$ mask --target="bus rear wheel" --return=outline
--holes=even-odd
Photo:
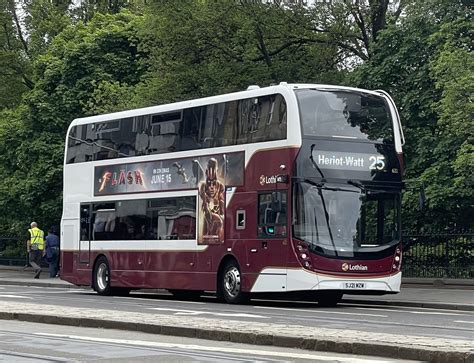
[[[102,256],[96,262],[94,267],[93,278],[93,289],[100,295],[111,295],[112,291],[110,284],[110,268],[108,262],[106,258]]]
[[[224,267],[221,274],[220,273],[219,295],[223,298],[225,302],[232,304],[241,304],[249,300],[249,295],[243,292],[241,288],[241,274],[240,269],[238,265],[235,261],[228,261]]]
[[[334,307],[342,300],[343,294],[342,292],[334,291],[321,291],[317,298],[318,304],[318,305],[324,307]]]

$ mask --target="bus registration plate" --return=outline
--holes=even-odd
[[[343,285],[344,289],[365,289],[366,287],[366,283],[364,282],[345,282]]]

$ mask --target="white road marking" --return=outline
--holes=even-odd
[[[204,302],[190,301],[189,301],[173,300],[174,302],[182,304],[188,304],[201,305],[205,305],[208,304]]]
[[[383,317],[387,318],[389,316],[385,315],[375,314],[353,313],[348,312],[332,311],[327,311],[316,309],[312,310],[306,309],[292,309],[286,308],[270,307],[266,307],[254,306],[255,309],[260,309],[279,310],[283,310],[295,312],[309,312],[313,313],[317,315],[321,313],[328,314],[353,315],[352,316],[358,315],[357,316]]]
[[[322,355],[291,352],[277,352],[273,351],[233,348],[228,346],[224,347],[203,346],[191,344],[167,343],[161,343],[157,342],[136,340],[116,339],[99,338],[69,335],[52,334],[44,333],[35,333],[35,335],[47,337],[63,338],[84,341],[106,343],[153,348],[161,348],[204,351],[213,352],[240,354],[277,357],[281,358],[302,359],[314,360],[317,359],[327,361],[333,361],[353,363],[363,363],[376,362],[378,363],[393,362],[393,360],[385,360],[378,358],[371,359],[369,358],[361,358],[338,356]]]
[[[457,323],[463,323],[470,324],[474,324],[474,321],[467,321],[460,320],[456,321],[453,322]]]
[[[39,292],[41,294],[57,294],[76,293],[85,292],[85,290],[71,290],[61,289],[64,291],[53,290],[55,291],[49,291],[47,290]],[[29,295],[38,295],[38,292],[34,291],[35,292],[29,291],[24,291],[26,292],[22,292],[22,294]]]
[[[30,297],[18,295],[2,294],[0,294],[0,298],[4,298],[3,297],[7,298],[11,298],[28,299],[33,299]]]
[[[220,313],[214,312],[198,311],[178,309],[168,308],[150,308],[150,310],[164,311],[168,311],[176,313],[173,315],[191,315],[195,316],[200,315],[210,315],[223,317],[235,317],[250,318],[269,319],[269,317],[262,316],[260,315],[241,313]]]
[[[465,314],[454,313],[438,312],[420,311],[419,311],[406,311],[406,313],[414,314],[429,315],[454,315],[452,316],[467,315]]]
[[[139,295],[135,294],[133,296],[121,297],[113,297],[118,299],[123,300],[129,299],[134,301],[141,300],[150,302],[150,298],[143,297],[139,297]],[[206,302],[190,301],[172,300],[173,302],[183,304],[206,305],[207,304]],[[158,296],[160,295],[155,295]]]
[[[436,312],[408,310],[406,309],[408,308],[402,309],[398,309],[400,307],[397,307],[397,309],[391,309],[389,310],[390,312],[403,313],[403,314],[410,313],[416,313],[421,314],[426,313],[426,314],[447,315],[454,315],[469,316],[472,314],[464,313],[458,313],[450,312],[451,310],[447,310],[448,312],[442,311],[444,312]],[[352,309],[362,310],[367,311],[365,310],[383,311],[387,312],[387,309],[379,308],[365,308],[355,307]]]

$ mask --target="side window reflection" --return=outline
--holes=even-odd
[[[165,153],[188,150],[192,150],[286,139],[287,133],[287,121],[286,104],[282,95],[276,94],[207,105],[157,114],[149,114],[73,127],[68,136],[66,163],[72,163]]]
[[[92,216],[89,223],[88,211],[85,207],[81,211],[81,238],[88,238],[89,228],[91,228],[91,239],[96,241],[103,240],[191,240],[196,239],[196,197],[190,195],[189,197],[130,200],[105,203],[98,203],[93,205]]]

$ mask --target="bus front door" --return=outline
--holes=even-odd
[[[90,264],[90,249],[91,245],[90,241],[91,231],[91,205],[87,204],[82,204],[80,208],[80,229],[79,252],[79,264]]]

